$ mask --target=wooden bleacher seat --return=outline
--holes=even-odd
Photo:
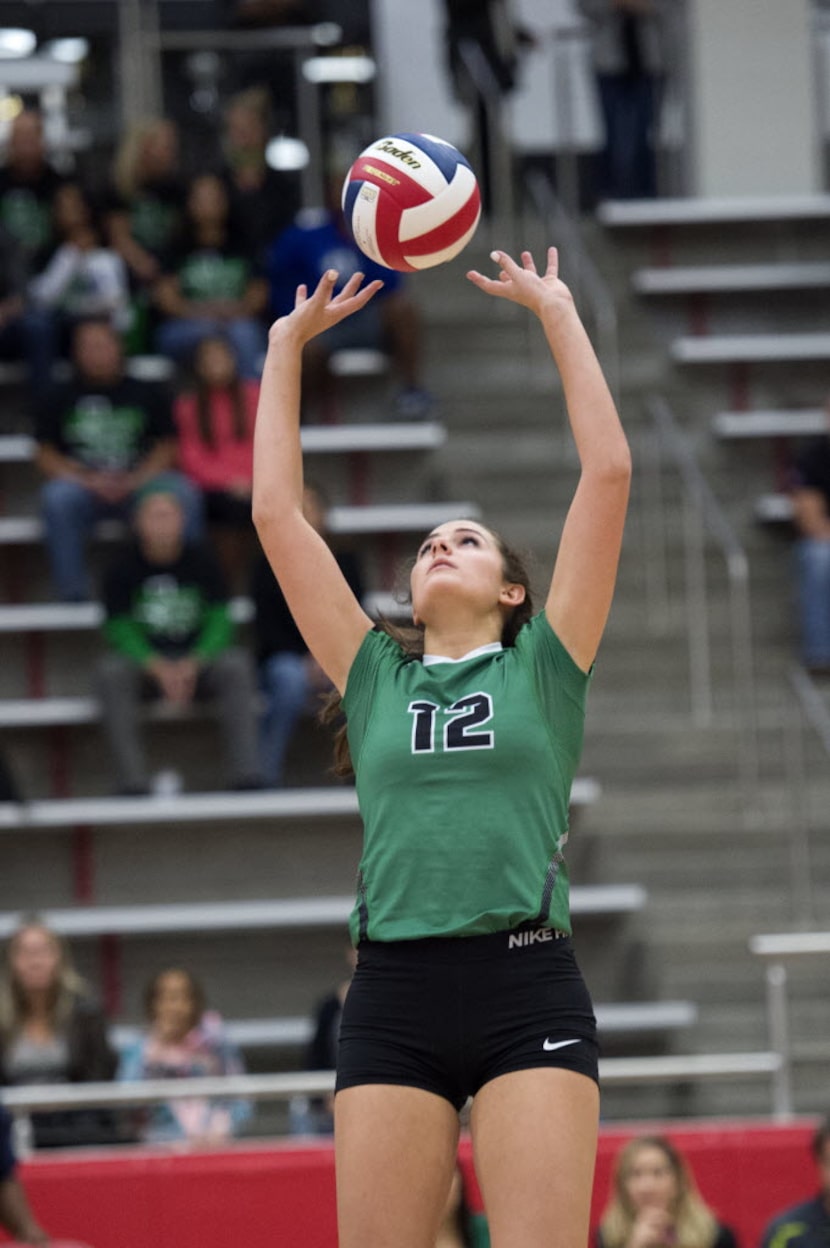
[[[656,226],[679,226],[742,224],[748,222],[759,223],[798,220],[830,220],[830,195],[824,194],[709,198],[671,198],[650,200],[606,201],[598,205],[598,218],[603,225],[616,228],[650,228]]]
[[[354,903],[353,895],[285,899],[109,906],[80,906],[63,909],[44,908],[39,914],[46,925],[70,939],[104,936],[148,936],[178,933],[215,934],[233,931],[249,931],[345,928]],[[646,888],[635,884],[573,886],[570,896],[572,916],[581,921],[619,917],[640,912],[646,903]],[[0,939],[7,939],[20,923],[19,913],[0,913]]]
[[[711,427],[716,436],[723,439],[741,439],[815,436],[830,431],[830,421],[826,409],[723,411],[712,417]]]
[[[642,268],[632,273],[631,282],[634,292],[646,296],[677,296],[764,291],[788,291],[830,287],[830,262],[782,263],[766,264],[670,266]]]
[[[671,356],[676,363],[689,364],[800,362],[830,359],[830,333],[773,333],[684,336],[675,339],[671,346]]]
[[[627,1036],[661,1035],[693,1025],[697,1021],[698,1011],[693,1002],[679,1000],[596,1003],[594,1009],[600,1034],[604,1038],[623,1038]],[[314,1020],[307,1016],[279,1017],[225,1021],[228,1037],[242,1050],[281,1048],[304,1048],[313,1037]],[[111,1028],[110,1034],[114,1047],[120,1052],[144,1035],[143,1027],[118,1025]]]

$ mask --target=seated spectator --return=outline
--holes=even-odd
[[[615,1163],[611,1198],[602,1217],[597,1237],[597,1248],[735,1248],[736,1240],[732,1230],[720,1222],[698,1193],[688,1164],[669,1140],[661,1136],[641,1136],[630,1141],[620,1150]]]
[[[825,1248],[830,1241],[830,1118],[825,1118],[816,1130],[811,1143],[811,1152],[815,1165],[819,1192],[810,1199],[790,1207],[775,1215],[764,1229],[761,1241],[761,1248]]]
[[[259,263],[264,261],[268,245],[274,237],[291,223],[300,206],[300,189],[296,175],[271,169],[266,160],[266,151],[269,137],[269,112],[268,91],[263,88],[252,88],[233,96],[225,111],[222,144],[224,163],[223,175],[228,189],[231,213],[234,225]]]
[[[71,348],[75,374],[71,381],[54,388],[41,402],[36,427],[37,465],[47,479],[41,494],[46,540],[56,592],[65,601],[81,601],[91,596],[86,556],[86,541],[95,522],[106,517],[127,518],[138,490],[152,478],[171,469],[175,455],[175,435],[169,400],[160,386],[126,376],[121,342],[108,320],[81,322],[73,331]],[[188,536],[197,537],[202,528],[201,500],[195,488],[182,477],[177,486],[186,506]]]
[[[145,485],[134,512],[134,544],[110,566],[104,585],[105,636],[112,650],[99,664],[98,683],[105,728],[114,759],[117,786],[120,793],[138,795],[148,792],[147,768],[139,728],[139,706],[142,698],[161,698],[170,705],[184,707],[205,696],[218,698],[231,789],[259,788],[254,701],[254,678],[247,652],[231,646],[233,629],[220,570],[209,547],[186,541],[184,511],[175,487],[163,478]]]
[[[178,130],[174,122],[167,119],[155,119],[134,126],[119,146],[114,163],[113,185],[107,206],[107,223],[111,245],[121,256],[127,266],[134,286],[148,289],[161,273],[160,260],[181,242],[186,186],[180,175],[180,148]]]
[[[325,693],[331,687],[324,674],[312,657],[296,625],[277,581],[265,557],[261,555],[255,565],[251,590],[255,608],[255,643],[260,685],[266,699],[260,732],[262,774],[264,782],[271,787],[280,787],[283,783],[286,752],[297,720],[303,712],[310,709],[313,695]],[[306,482],[303,497],[304,515],[318,533],[325,535],[325,503],[319,488]],[[352,591],[360,599],[363,593],[361,570],[355,555],[348,552],[337,552],[335,557]]]
[[[209,337],[202,340],[195,350],[192,371],[193,385],[178,396],[173,409],[179,444],[178,461],[183,472],[202,492],[208,522],[215,526],[216,546],[228,583],[235,586],[240,571],[247,577],[254,547],[251,507],[253,461],[253,439],[259,390],[258,382],[240,379],[234,353],[227,340],[221,337]]]
[[[0,1082],[9,1085],[43,1085],[110,1080],[114,1074],[117,1060],[109,1045],[105,1019],[73,967],[68,951],[62,939],[38,920],[26,920],[9,939],[0,979]],[[37,1148],[110,1142],[115,1138],[113,1115],[101,1110],[35,1112],[31,1118],[34,1144]]]
[[[198,980],[188,970],[171,966],[154,976],[145,991],[145,1008],[149,1031],[122,1054],[117,1077],[123,1081],[193,1078],[243,1074],[244,1067],[238,1051],[228,1038],[219,1015],[207,1009],[204,991]],[[247,1101],[195,1097],[156,1106],[142,1115],[141,1138],[146,1142],[185,1142],[192,1146],[216,1145],[237,1134],[252,1112]]]
[[[31,1209],[24,1189],[16,1173],[16,1159],[12,1142],[12,1118],[0,1104],[0,1224],[15,1241],[39,1248],[43,1248],[50,1243],[50,1236],[38,1223]]]
[[[347,227],[339,201],[345,170],[330,177],[327,190],[328,208],[302,211],[293,224],[275,239],[268,251],[267,266],[273,318],[288,314],[294,306],[296,288],[303,283],[312,292],[328,269],[334,269],[340,274],[335,289],[338,293],[356,270],[364,273],[367,282],[380,278],[385,285],[364,309],[307,343],[303,354],[304,390],[315,403],[326,402],[333,383],[327,368],[331,353],[343,349],[379,349],[389,352],[400,388],[395,403],[395,414],[402,419],[422,419],[433,406],[433,398],[424,390],[421,378],[421,324],[418,309],[406,293],[404,276],[372,261],[359,250]]]
[[[350,944],[345,952],[349,970],[348,976],[340,982],[334,990],[319,1001],[314,1012],[314,1031],[304,1059],[304,1069],[310,1071],[336,1070],[337,1046],[343,1008],[357,961],[356,951]],[[324,1097],[295,1096],[291,1099],[290,1108],[291,1129],[294,1134],[315,1135],[332,1135],[334,1128],[334,1094]]]
[[[138,353],[147,349],[152,333],[152,289],[161,272],[161,260],[179,245],[183,226],[186,185],[180,174],[180,149],[178,129],[173,121],[161,118],[137,124],[130,129],[119,146],[114,162],[113,181],[106,203],[106,225],[110,244],[127,266],[132,297],[132,320],[127,338],[128,350]]]
[[[203,174],[192,180],[187,197],[184,236],[180,249],[167,259],[155,289],[156,305],[163,319],[156,333],[156,349],[182,363],[189,357],[202,338],[222,334],[232,343],[242,377],[257,378],[266,344],[266,331],[263,318],[267,304],[267,287],[245,239],[238,239],[231,227],[228,193],[223,180],[214,174]]]
[[[91,201],[78,183],[67,182],[57,189],[52,205],[57,245],[43,268],[28,283],[28,296],[37,317],[37,337],[31,349],[39,374],[47,382],[51,380],[55,360],[63,354],[72,326],[80,320],[92,318],[107,319],[119,335],[126,330],[130,321],[130,303],[126,269],[120,255],[104,246]]]
[[[796,468],[796,487],[793,493],[794,518],[799,537],[796,550],[798,599],[800,612],[801,650],[803,663],[815,675],[830,676],[830,434],[807,443],[798,458]]]
[[[63,180],[47,161],[41,114],[36,109],[25,109],[14,118],[10,125],[3,166],[0,170],[0,221],[16,243],[29,275],[36,269],[53,248],[55,240],[52,212],[53,199]]]

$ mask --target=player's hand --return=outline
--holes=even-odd
[[[571,292],[558,276],[558,251],[554,246],[547,249],[547,265],[544,273],[538,273],[530,251],[521,252],[521,266],[504,251],[493,251],[490,256],[501,268],[497,279],[489,278],[474,270],[467,273],[468,280],[486,293],[501,298],[505,298],[529,309],[540,317],[546,310],[565,310],[574,307]]]
[[[338,275],[336,270],[330,269],[324,274],[313,293],[309,295],[306,285],[297,287],[294,310],[289,314],[276,320],[269,333],[269,342],[273,343],[286,336],[303,345],[329,328],[363,308],[384,284],[381,280],[374,280],[361,289],[364,276],[360,271],[353,274],[338,294],[334,293]]]

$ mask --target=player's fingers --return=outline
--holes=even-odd
[[[547,260],[546,276],[555,277],[558,275],[558,249],[554,246],[548,247]]]
[[[339,276],[338,271],[333,269],[328,269],[323,275],[318,283],[312,296],[318,303],[327,303],[331,297],[333,289]]]
[[[359,289],[364,276],[363,273],[358,271],[353,274],[348,280],[340,292],[334,298],[334,302],[343,301],[355,295]]]
[[[521,254],[522,265],[525,270],[534,274],[534,276],[537,272],[536,266],[531,253],[525,250]]]
[[[486,293],[497,296],[503,297],[506,295],[506,291],[501,280],[497,280],[491,279],[474,270],[467,272],[466,276],[473,284]],[[505,274],[502,274],[504,281],[509,280]]]
[[[493,261],[501,266],[502,271],[510,277],[519,276],[522,271],[520,267],[506,252],[495,250],[489,255]]]
[[[304,303],[307,297],[307,288],[304,283],[297,287],[295,294],[295,308],[299,307],[303,303]]]

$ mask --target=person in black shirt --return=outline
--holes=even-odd
[[[762,1235],[760,1248],[826,1248],[830,1241],[830,1117],[822,1120],[811,1141],[811,1152],[816,1166],[819,1191],[813,1198],[785,1209],[774,1216],[767,1224]]]
[[[223,175],[228,189],[231,215],[235,228],[257,261],[264,264],[267,248],[273,238],[290,224],[300,207],[301,197],[297,176],[270,168],[266,160],[266,150],[269,136],[267,92],[263,89],[252,88],[231,98],[224,115],[223,149],[224,163]]]
[[[72,355],[76,372],[72,380],[51,390],[41,402],[36,425],[37,465],[47,479],[41,495],[45,534],[55,588],[63,601],[80,601],[89,597],[90,585],[85,553],[86,540],[94,522],[106,517],[127,518],[137,491],[156,475],[170,473],[175,457],[175,435],[168,396],[159,386],[126,376],[119,337],[107,320],[81,321],[72,334]],[[188,480],[175,474],[175,486],[186,507],[188,537],[200,537],[202,526],[201,495]]]
[[[800,613],[802,659],[806,667],[817,675],[830,675],[830,434],[809,442],[803,449],[796,462],[796,482],[793,494],[794,518],[799,537],[796,550],[798,594]]]
[[[57,190],[64,180],[46,161],[42,120],[37,110],[27,109],[17,115],[12,123],[7,144],[5,165],[0,170],[0,220],[15,241],[23,258],[28,273],[34,272],[48,255],[56,241],[52,216],[52,203]]]
[[[227,187],[217,175],[203,174],[192,180],[188,194],[185,238],[180,251],[168,258],[155,288],[156,305],[163,319],[156,334],[156,349],[180,362],[188,359],[203,338],[219,334],[232,344],[242,378],[258,378],[267,341],[263,317],[267,306],[267,284],[245,239],[238,239],[231,227]]]
[[[330,688],[329,682],[312,657],[295,623],[282,592],[266,558],[262,553],[255,565],[252,580],[252,596],[255,607],[255,642],[260,684],[266,702],[260,730],[261,768],[264,782],[271,787],[279,787],[283,782],[285,757],[292,733],[300,715],[309,708],[315,692],[322,694]],[[305,516],[318,533],[325,534],[325,502],[319,489],[307,483],[304,488],[303,507]],[[362,576],[358,561],[352,552],[337,552],[336,559],[352,591],[359,600],[363,594]]]
[[[104,721],[114,758],[117,788],[124,794],[142,794],[148,791],[146,762],[137,722],[141,697],[160,697],[173,706],[186,707],[199,697],[214,696],[218,699],[231,789],[259,788],[254,703],[254,679],[248,653],[231,645],[233,631],[226,594],[219,567],[209,547],[184,540],[184,512],[176,492],[163,480],[149,483],[141,493],[134,517],[135,544],[110,567],[105,579],[104,598],[106,613],[105,636],[112,650],[99,664],[98,687]]]

